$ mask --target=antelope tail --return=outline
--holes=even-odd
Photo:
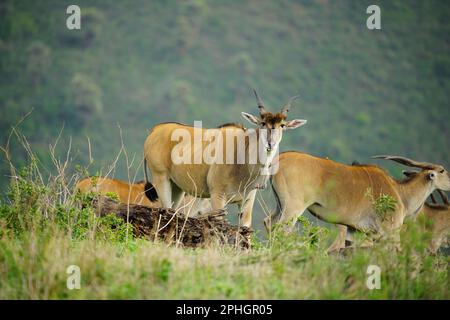
[[[148,178],[147,167],[147,162],[145,158],[144,159],[144,166],[145,184],[144,189],[146,197],[152,202],[154,202],[158,199],[158,195],[155,188],[149,180]]]

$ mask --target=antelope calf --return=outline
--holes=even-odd
[[[291,103],[296,97],[290,99],[280,112],[275,114],[267,111],[261,99],[254,90],[259,110],[259,117],[243,112],[242,116],[251,123],[256,126],[256,130],[249,130],[237,125],[228,125],[213,129],[201,129],[178,123],[165,123],[157,125],[152,129],[145,142],[144,149],[144,155],[152,176],[154,187],[150,200],[160,199],[163,207],[177,207],[184,193],[203,198],[211,198],[211,203],[213,210],[223,209],[229,203],[237,203],[242,213],[242,224],[250,227],[254,199],[258,188],[263,188],[268,177],[265,173],[277,151],[284,130],[297,128],[306,123],[306,120],[286,120]],[[191,160],[187,162],[178,162],[173,159],[179,149],[178,135],[187,134],[183,156]],[[207,162],[202,156],[199,160],[195,153],[203,155],[202,151],[211,150],[212,158],[219,161]],[[206,135],[216,138],[213,140],[203,139]],[[211,147],[218,141],[223,141],[222,145]],[[219,157],[226,158],[227,162],[220,161]],[[242,150],[244,155],[243,159],[238,150]],[[256,155],[256,161],[249,160]]]
[[[399,234],[399,229],[405,217],[417,214],[424,204],[427,198],[435,189],[450,190],[450,175],[444,167],[435,164],[415,161],[407,158],[395,156],[379,156],[375,158],[392,160],[405,165],[422,169],[417,174],[401,181],[396,181],[382,169],[374,165],[356,165],[350,166],[298,152],[286,152],[279,155],[279,169],[272,179],[273,190],[277,199],[278,208],[275,214],[265,219],[266,228],[270,228],[272,221],[292,226],[300,215],[307,209],[314,215],[325,221],[349,227],[378,237],[393,233],[396,238]],[[381,194],[388,195],[396,201],[395,209],[383,218],[375,211],[372,198],[368,194],[369,190],[375,198]],[[335,249],[345,243],[345,237],[335,244]]]

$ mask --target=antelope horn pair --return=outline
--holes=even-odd
[[[265,109],[263,101],[257,93],[255,89],[253,89],[253,91],[257,101],[257,105],[260,111],[260,115],[262,116],[268,113],[269,112]],[[281,112],[282,114],[287,115],[291,106],[293,102],[294,101],[299,98],[299,95],[296,96],[292,97],[288,100],[288,101],[286,105],[282,107]]]
[[[377,159],[380,159],[391,160],[407,166],[419,168],[423,169],[438,170],[442,169],[442,166],[426,162],[420,162],[404,157],[399,156],[383,155],[378,155],[371,158]]]
[[[437,190],[444,204],[448,206],[450,205],[450,202],[447,196],[443,191],[438,189],[439,190]],[[434,204],[437,204],[437,202],[433,194],[431,194],[431,199]]]

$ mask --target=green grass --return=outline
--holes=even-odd
[[[355,251],[352,255],[344,257],[326,255],[323,248],[310,248],[301,240],[290,237],[286,242],[273,245],[263,245],[259,248],[248,251],[236,251],[230,248],[215,247],[195,250],[171,247],[142,240],[131,240],[127,242],[88,240],[75,241],[63,233],[55,232],[46,237],[29,234],[18,239],[3,235],[0,241],[0,298],[17,299],[449,299],[448,282],[448,256],[429,257],[422,254],[412,256],[409,251],[396,255],[382,248],[365,251]],[[66,286],[67,275],[66,270],[69,265],[78,265],[81,270],[81,290],[68,290]],[[381,269],[381,290],[369,290],[366,286],[368,265],[379,265]]]

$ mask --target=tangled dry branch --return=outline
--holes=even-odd
[[[139,205],[129,205],[117,202],[107,197],[99,196],[93,199],[92,205],[97,215],[102,216],[109,214],[113,214],[127,221],[133,226],[135,235],[139,237],[143,237],[153,241],[156,240],[161,240],[169,244],[179,245],[193,248],[206,246],[213,243],[227,244],[239,248],[250,248],[250,236],[253,232],[250,228],[231,225],[225,218],[226,212],[223,210],[214,211],[195,217],[188,217],[171,209],[159,208],[151,208]]]

